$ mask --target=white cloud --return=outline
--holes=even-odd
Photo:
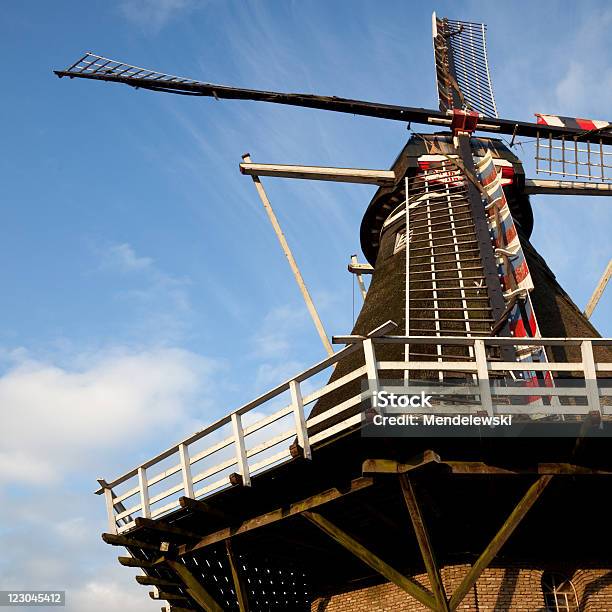
[[[120,349],[110,352],[81,358],[79,368],[59,367],[51,363],[26,358],[10,368],[0,379],[0,405],[2,409],[2,440],[0,444],[0,480],[6,482],[39,484],[60,480],[69,473],[78,470],[82,474],[99,465],[110,462],[110,453],[125,445],[139,449],[154,432],[177,426],[187,415],[190,401],[201,393],[214,367],[214,363],[189,351],[178,349],[154,349],[131,353]]]
[[[173,19],[179,15],[191,9],[194,5],[193,0],[122,0],[120,7],[122,14],[130,21],[154,32],[158,32]]]
[[[116,268],[124,272],[141,271],[139,270],[150,269],[154,262],[152,258],[146,257],[141,257],[137,256],[133,248],[126,243],[111,245],[108,249],[104,264],[108,266]]]

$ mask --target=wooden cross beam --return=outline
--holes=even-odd
[[[160,545],[155,543],[147,542],[137,539],[120,535],[105,533],[103,533],[101,537],[104,542],[113,546],[136,547],[145,550],[160,551]]]
[[[179,587],[182,585],[178,582],[174,581],[160,578],[152,576],[145,576],[137,575],[135,578],[138,584],[147,586],[168,587]]]
[[[205,612],[223,612],[223,609],[203,586],[200,582],[182,562],[167,558],[166,563],[176,574],[181,580],[190,596],[202,607]]]
[[[413,527],[429,579],[437,606],[438,612],[450,612],[449,604],[439,569],[431,544],[429,537],[411,481],[406,475],[402,474],[399,478],[402,491],[410,516]]]
[[[245,158],[245,162],[240,164],[240,172],[245,175],[279,177],[283,178],[304,179],[377,185],[382,186],[392,186],[398,181],[394,172],[389,170],[379,170],[312,166],[265,164],[252,163]]]
[[[306,511],[301,514],[308,520],[328,535],[339,544],[357,557],[364,563],[398,586],[407,593],[432,610],[437,610],[434,595],[420,585],[400,573],[330,521],[317,512],[311,511]]]
[[[484,570],[490,563],[502,547],[550,482],[553,476],[541,476],[528,490],[515,507],[500,529],[463,579],[452,595],[450,601],[450,612],[456,610],[467,594],[474,585]]]
[[[352,481],[347,489],[343,490],[333,488],[300,501],[244,521],[235,527],[227,527],[205,536],[197,542],[191,545],[185,545],[179,546],[177,552],[179,557],[227,539],[299,514],[306,510],[312,509],[329,502],[333,501],[351,493],[360,491],[372,485],[373,479],[361,477]]]

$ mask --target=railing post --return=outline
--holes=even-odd
[[[493,410],[488,368],[485,342],[481,339],[474,339],[474,352],[477,368],[478,381],[480,398],[483,408],[489,416],[493,416]]]
[[[299,383],[297,380],[291,380],[289,384],[295,422],[296,428],[297,440],[299,445],[302,449],[304,458],[309,459],[313,458],[309,442],[307,428],[304,413],[303,400]]]
[[[251,482],[244,436],[240,415],[234,412],[231,415],[232,428],[233,432],[237,464],[239,472],[242,477],[242,482],[243,486],[250,486]]]
[[[182,443],[178,447],[180,459],[184,492],[186,497],[194,498],[194,492],[191,472],[189,451],[186,444]]]
[[[104,489],[104,495],[105,499],[108,518],[109,529],[109,533],[113,534],[117,534],[117,524],[115,518],[114,507],[113,492],[109,487],[105,486]]]
[[[581,344],[582,367],[584,375],[587,398],[591,410],[599,412],[600,418],[603,417],[597,381],[597,375],[593,351],[591,340],[583,340]]]
[[[142,517],[146,518],[150,518],[151,515],[150,510],[149,496],[148,489],[148,481],[146,473],[146,468],[142,467],[138,467],[138,475],[140,494],[141,505],[142,513]]]
[[[363,341],[363,347],[365,359],[368,382],[368,387],[372,398],[379,390],[379,383],[377,367],[376,356],[373,341],[370,337]]]

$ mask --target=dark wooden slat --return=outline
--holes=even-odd
[[[118,559],[120,564],[127,567],[134,567],[146,569],[151,569],[155,567],[155,562],[139,559],[131,557],[119,556]]]

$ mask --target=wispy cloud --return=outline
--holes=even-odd
[[[169,23],[173,19],[191,10],[195,4],[193,0],[122,0],[120,7],[121,13],[131,22],[155,33],[159,31]]]

